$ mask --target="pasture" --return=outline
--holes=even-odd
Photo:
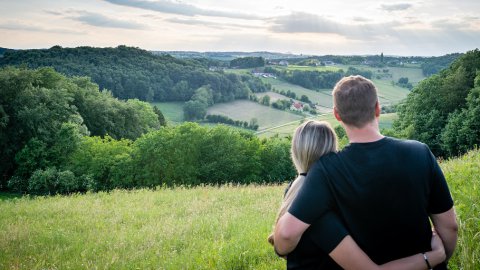
[[[249,100],[237,100],[227,103],[219,103],[207,109],[207,114],[211,114],[224,115],[235,120],[247,121],[248,123],[253,118],[258,119],[259,129],[260,130],[273,127],[286,123],[294,121],[298,121],[303,118],[303,116],[285,111],[278,110],[271,107],[265,106]]]
[[[152,102],[150,104],[158,107],[168,122],[175,123],[180,123],[184,121],[183,112],[183,110],[184,102]]]
[[[272,224],[286,185],[259,186],[255,185],[243,186],[227,185],[218,187],[202,186],[191,188],[160,188],[153,190],[116,191],[49,197],[22,197],[0,194],[0,269],[285,269],[284,261],[276,257],[266,239],[272,228]],[[456,251],[449,263],[450,270],[476,270],[480,264],[480,211],[478,182],[480,173],[480,150],[475,150],[462,157],[441,162],[454,199],[459,221],[459,237]]]

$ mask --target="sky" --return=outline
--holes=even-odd
[[[223,0],[219,1],[209,0],[174,1],[164,0],[63,0],[59,1],[45,0],[0,0],[0,47],[17,49],[48,48],[57,45],[64,47],[90,46],[99,47],[133,46],[148,50],[167,51],[264,51],[312,55],[356,55],[377,54],[411,56],[435,56],[471,50],[480,47],[480,0],[474,0],[409,0],[394,2],[390,1],[326,0]]]

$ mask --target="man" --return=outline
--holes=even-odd
[[[415,141],[406,141],[385,137],[379,132],[378,121],[380,110],[376,89],[371,81],[360,76],[349,76],[339,81],[333,91],[334,115],[345,129],[350,142],[342,151],[324,156],[318,160],[308,173],[305,183],[289,210],[277,223],[274,239],[277,253],[286,255],[294,249],[306,229],[328,211],[335,211],[348,229],[349,235],[339,233],[324,235],[317,241],[322,249],[344,268],[355,269],[355,264],[345,242],[352,242],[352,237],[375,263],[380,264],[396,259],[429,250],[432,234],[430,220],[443,242],[448,260],[455,248],[457,236],[457,226],[453,203],[446,181],[434,157],[426,145]],[[446,263],[435,269],[446,269]],[[320,224],[327,227],[333,224]]]

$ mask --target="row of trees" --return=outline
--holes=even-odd
[[[148,133],[134,141],[126,139],[116,140],[108,136],[103,138],[83,136],[72,130],[71,134],[76,134],[75,140],[65,152],[61,153],[64,161],[53,164],[45,157],[37,155],[45,149],[39,144],[30,144],[19,159],[23,161],[37,164],[29,168],[32,172],[29,177],[13,176],[9,182],[9,187],[13,190],[35,194],[64,194],[74,192],[109,190],[116,188],[128,188],[182,185],[192,186],[201,184],[248,183],[265,183],[282,182],[295,176],[295,171],[291,161],[289,152],[290,144],[288,139],[275,138],[262,140],[250,133],[220,125],[213,128],[203,127],[195,123],[187,123],[176,127],[166,127]],[[35,157],[30,153],[36,153]]]
[[[316,90],[329,88],[327,89],[332,89],[335,85],[342,77],[352,75],[361,75],[365,77],[370,79],[373,75],[372,71],[359,69],[352,67],[348,68],[347,72],[345,72],[341,69],[337,71],[297,70],[289,70],[287,69],[279,70],[272,67],[266,67],[264,70],[265,72],[274,74],[279,77],[293,84],[299,85],[308,89]]]
[[[236,126],[243,128],[255,130],[258,130],[259,126],[258,124],[258,120],[256,118],[252,118],[250,122],[250,123],[246,121],[234,120],[226,116],[222,115],[207,115],[205,118],[206,121],[212,123],[221,123],[229,125]]]
[[[0,69],[0,161],[0,188],[5,188],[7,179],[13,176],[17,179],[28,179],[36,169],[45,169],[49,167],[56,167],[65,163],[70,153],[74,151],[83,136],[109,136],[115,139],[127,138],[133,140],[150,131],[159,129],[165,123],[165,119],[159,110],[142,101],[136,100],[121,101],[112,97],[110,92],[100,92],[98,86],[91,82],[89,78],[79,77],[68,78],[56,72],[51,68],[42,68],[35,70],[8,67]]]
[[[447,69],[420,82],[411,92],[403,103],[398,106],[399,119],[394,124],[396,132],[401,136],[421,141],[428,144],[436,155],[447,157],[459,155],[480,144],[480,51],[476,49],[468,52],[460,57]]]
[[[262,57],[244,57],[240,58],[237,58],[230,61],[230,67],[237,68],[250,68],[261,67],[265,66],[265,59]]]

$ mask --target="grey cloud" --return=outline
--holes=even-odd
[[[49,10],[44,10],[45,13],[58,16],[63,15],[63,13],[57,11]]]
[[[104,0],[113,4],[125,6],[166,13],[189,16],[193,16],[200,15],[204,16],[221,17],[241,19],[261,19],[260,17],[251,14],[247,14],[235,12],[213,10],[200,8],[193,5],[176,2],[167,1],[163,0],[157,1],[131,0]]]
[[[392,29],[394,27],[400,24],[396,22],[392,22],[383,24],[369,24],[365,23],[349,24],[338,23],[334,21],[317,15],[299,12],[297,12],[286,16],[282,16],[271,19],[272,24],[270,28],[271,31],[281,33],[312,33],[337,34],[352,39],[358,39],[373,38],[377,36],[387,35]]]
[[[325,18],[312,14],[305,13],[301,12],[294,12],[289,15],[276,17],[271,20],[273,24],[270,29],[275,32],[292,33],[336,33],[340,32],[341,25],[335,22]]]
[[[110,28],[133,29],[144,29],[148,28],[145,25],[130,21],[116,19],[108,17],[101,14],[84,11],[76,11],[77,14],[69,17],[70,19],[78,21],[88,25],[100,27]]]
[[[68,30],[69,29],[53,28],[45,28],[40,26],[16,22],[8,22],[6,23],[1,23],[0,25],[0,29],[13,30],[29,31],[34,32],[47,32],[51,33],[70,34],[75,34],[73,35],[81,34],[85,34],[85,32]]]
[[[359,22],[366,22],[371,21],[370,19],[362,17],[354,17],[353,20]]]
[[[405,10],[411,8],[413,5],[409,3],[397,3],[395,4],[381,4],[381,9],[390,12],[394,11]]]
[[[183,24],[188,25],[198,25],[210,27],[219,29],[232,28],[260,28],[256,26],[238,24],[224,23],[220,23],[203,20],[191,19],[170,18],[165,20],[166,21],[173,23]]]

